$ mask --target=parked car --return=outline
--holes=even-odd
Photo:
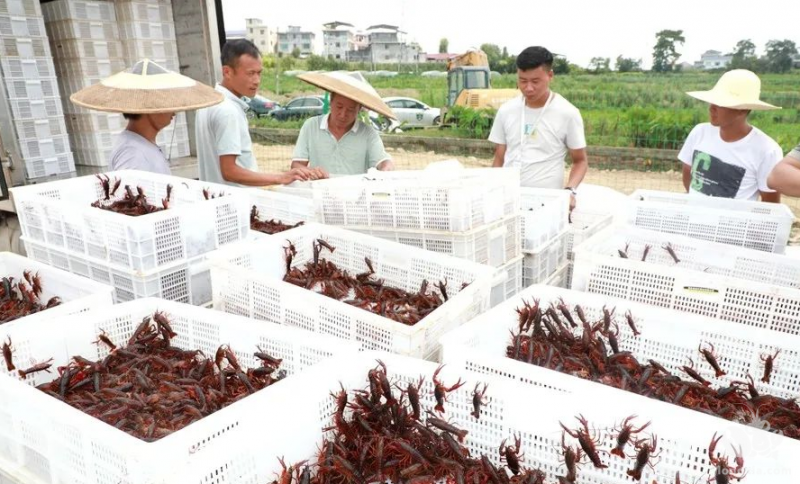
[[[299,119],[323,114],[322,113],[323,107],[323,101],[321,96],[305,96],[293,99],[283,107],[278,109],[273,110],[270,114],[273,118],[280,120]]]
[[[270,112],[280,107],[280,104],[276,102],[259,95],[255,95],[248,103],[249,107],[248,116],[258,118],[269,115]]]
[[[392,110],[397,117],[400,124],[409,127],[415,127],[434,126],[439,124],[441,120],[440,113],[440,109],[431,107],[413,98],[401,97],[387,97],[383,99]]]

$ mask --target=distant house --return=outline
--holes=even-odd
[[[709,50],[701,55],[701,60],[696,62],[694,66],[695,68],[704,70],[719,69],[724,69],[732,62],[732,55],[728,54],[723,54],[719,51],[713,50]]]
[[[277,34],[276,30],[265,25],[263,23],[261,19],[253,18],[248,18],[246,21],[246,38],[252,42],[264,53],[271,53],[275,51],[275,47],[277,43]]]
[[[429,53],[425,55],[425,62],[434,63],[441,63],[445,64],[451,59],[458,54],[442,53]]]
[[[230,40],[245,39],[246,37],[246,30],[231,30],[225,32],[226,40]]]
[[[800,68],[800,54],[798,54],[793,56],[793,67],[796,68]]]
[[[355,62],[390,63],[401,63],[410,64],[419,62],[423,57],[420,46],[414,43],[407,43],[405,38],[406,34],[396,26],[383,24],[370,26],[367,30],[368,44],[365,48],[349,50],[346,60]]]
[[[328,58],[344,60],[347,58],[347,52],[351,50],[356,50],[356,42],[355,35],[353,31],[354,26],[348,23],[336,21],[323,24],[323,56]]]
[[[278,52],[285,55],[290,54],[297,48],[303,56],[315,53],[315,43],[316,33],[309,31],[304,31],[298,26],[289,26],[287,31],[283,32],[278,32],[277,36],[278,40]]]

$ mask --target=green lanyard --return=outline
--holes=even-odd
[[[322,114],[328,114],[330,111],[330,93],[326,91],[325,90],[323,97],[323,103]]]

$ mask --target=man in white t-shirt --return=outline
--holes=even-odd
[[[489,138],[496,146],[493,167],[519,167],[521,171],[521,184],[526,187],[549,188],[566,188],[573,193],[572,204],[573,208],[575,190],[583,179],[588,167],[583,121],[579,110],[563,97],[551,91],[549,87],[554,75],[552,68],[554,57],[545,47],[529,47],[522,51],[516,59],[518,74],[518,87],[522,95],[503,104],[497,112]],[[572,166],[568,182],[564,185],[564,164],[567,153],[572,158]]]
[[[781,148],[774,140],[757,128],[750,125],[747,118],[752,110],[781,109],[760,100],[761,81],[753,72],[746,70],[732,70],[723,75],[712,90],[686,93],[695,98],[709,103],[709,114],[710,122],[697,125],[688,136],[678,156],[683,163],[683,183],[688,193],[700,195],[750,200],[757,200],[760,194],[762,201],[779,203],[781,195],[767,184],[770,173],[783,156]]]

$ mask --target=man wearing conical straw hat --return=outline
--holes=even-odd
[[[276,174],[260,173],[253,151],[247,115],[249,99],[255,96],[260,85],[263,68],[260,51],[251,41],[244,39],[227,41],[220,51],[223,74],[222,82],[215,87],[216,91],[224,96],[223,103],[198,111],[195,124],[200,180],[237,186],[263,186],[318,179],[327,177],[322,171],[305,168],[299,168]]]
[[[332,175],[352,175],[366,173],[368,169],[391,170],[395,167],[385,149],[379,134],[372,126],[361,121],[358,116],[362,107],[373,111],[395,120],[395,114],[383,101],[375,90],[365,81],[343,72],[301,74],[298,78],[330,93],[330,113],[310,118],[304,123],[295,146],[292,161],[292,168],[308,167],[322,169]]]
[[[156,138],[159,132],[171,124],[176,112],[202,108],[222,102],[223,96],[211,88],[188,77],[167,70],[157,64],[145,59],[137,63],[131,68],[101,81],[72,95],[69,99],[76,105],[98,111],[120,113],[128,120],[127,128],[119,134],[110,161],[111,170],[134,169],[170,175],[169,162],[156,144]]]
[[[780,146],[766,134],[748,123],[748,117],[751,111],[781,109],[760,100],[761,82],[757,75],[747,70],[733,70],[725,73],[710,91],[687,92],[690,96],[708,103],[710,122],[697,125],[688,136],[678,156],[683,163],[683,183],[688,193],[717,197],[754,200],[761,196],[762,201],[779,203],[781,195],[768,185],[769,174],[783,156]]]

